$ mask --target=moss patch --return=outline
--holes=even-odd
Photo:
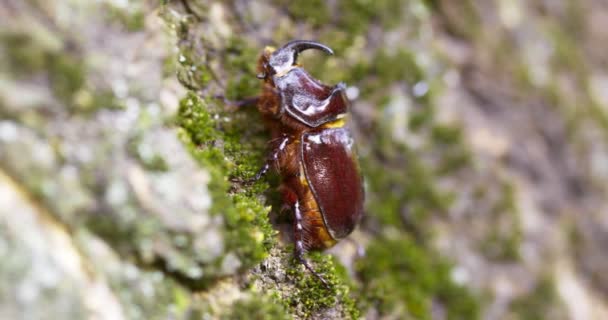
[[[294,284],[293,288],[283,297],[282,301],[287,308],[302,318],[308,318],[313,315],[321,313],[326,309],[332,308],[340,305],[341,318],[350,318],[355,319],[360,316],[360,312],[350,293],[350,288],[353,284],[347,275],[345,269],[334,257],[318,252],[312,252],[307,255],[315,269],[328,283],[328,287],[325,287],[320,280],[313,275],[292,256],[292,249],[287,249],[286,255],[289,260],[287,272],[287,276],[288,282]]]
[[[539,281],[530,294],[519,298],[515,300],[511,303],[511,309],[516,318],[523,320],[546,319],[563,319],[564,310],[560,310],[560,308],[555,306],[558,303],[559,297],[556,291],[554,282],[551,277],[546,276]]]
[[[211,181],[208,187],[212,195],[213,200],[212,213],[222,215],[226,224],[225,234],[227,243],[227,250],[236,252],[241,261],[243,268],[248,268],[260,262],[267,254],[268,249],[273,245],[275,233],[270,224],[267,215],[270,209],[261,205],[253,192],[233,194],[229,193],[231,186],[226,177],[232,177],[244,179],[246,175],[252,174],[253,170],[261,161],[257,152],[247,152],[248,146],[234,142],[240,135],[234,131],[243,129],[232,126],[223,126],[211,113],[213,102],[202,99],[191,93],[181,101],[177,122],[180,128],[180,138],[194,157],[211,175]],[[222,141],[224,146],[219,145]]]
[[[365,303],[375,307],[383,315],[398,314],[409,315],[405,318],[422,319],[432,319],[431,312],[433,308],[439,307],[444,310],[448,319],[479,319],[479,308],[475,299],[470,295],[466,289],[453,283],[450,277],[450,265],[438,258],[428,249],[422,248],[406,236],[399,236],[395,238],[380,238],[374,241],[368,246],[366,258],[357,263],[357,270],[363,281],[362,293]]]
[[[293,2],[282,0],[276,1],[277,5],[284,7],[293,19],[305,22],[314,27],[321,27],[327,24],[331,21],[331,15],[327,6],[327,2],[322,0],[302,1]]]
[[[507,183],[503,183],[501,187],[500,197],[495,203],[491,210],[492,218],[492,222],[486,233],[486,238],[480,242],[480,250],[488,258],[500,261],[515,261],[520,259],[520,250],[523,234],[519,213],[516,207],[515,190],[514,185]]]
[[[236,320],[245,319],[262,320],[266,319],[287,320],[292,318],[287,312],[285,308],[274,299],[268,296],[258,293],[252,293],[251,297],[238,300],[223,314],[219,318],[223,320]]]
[[[48,82],[52,92],[57,99],[65,104],[71,113],[88,114],[103,108],[113,109],[123,107],[110,90],[105,88],[98,88],[92,89],[93,85],[88,80],[89,68],[79,49],[67,40],[56,38],[51,34],[32,28],[32,30],[16,31],[7,31],[0,34],[0,41],[3,45],[7,59],[6,68],[18,79],[26,79],[42,75]]]
[[[375,1],[357,0],[355,1],[340,1],[338,4],[338,11],[340,12],[338,20],[338,25],[343,28],[354,34],[360,34],[368,30],[370,23],[376,23],[380,25],[384,28],[393,28],[399,24],[404,14],[404,7],[402,1],[394,0],[383,0]]]

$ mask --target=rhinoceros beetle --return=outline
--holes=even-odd
[[[272,151],[266,162],[253,180],[258,180],[272,168],[280,174],[282,182],[280,188],[284,204],[292,210],[294,217],[293,228],[295,244],[295,256],[304,266],[327,286],[327,282],[313,269],[304,257],[306,251],[328,249],[353,231],[363,215],[364,193],[351,133],[345,126],[345,117],[349,109],[349,102],[345,94],[345,84],[328,86],[315,79],[297,63],[298,54],[307,49],[317,49],[329,54],[334,54],[329,47],[315,41],[294,40],[277,49],[266,47],[259,58],[257,77],[264,81],[261,95],[256,99],[257,107],[272,135],[271,145]]]

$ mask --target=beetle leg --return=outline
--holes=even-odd
[[[262,167],[256,174],[253,178],[247,181],[248,183],[252,183],[256,182],[266,175],[270,168],[270,161],[267,161]]]
[[[303,227],[302,224],[302,215],[299,204],[299,200],[294,203],[294,213],[295,217],[294,236],[295,244],[294,253],[299,262],[304,265],[307,270],[309,271],[322,282],[327,289],[329,286],[326,280],[314,270],[307,260],[304,257],[305,250],[302,238]]]
[[[266,175],[270,168],[272,164],[278,162],[280,153],[284,151],[290,139],[288,136],[284,136],[281,142],[277,148],[273,152],[271,157],[269,157],[265,163],[252,179],[245,181],[248,183],[252,183],[256,182]]]
[[[248,106],[256,106],[260,100],[260,96],[245,98],[238,100],[231,100],[227,99],[224,95],[215,95],[214,98],[217,99],[222,100],[222,101],[227,107],[238,108]]]

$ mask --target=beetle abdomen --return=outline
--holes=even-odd
[[[345,127],[324,129],[320,131],[306,133],[302,135],[301,152],[301,157],[307,180],[319,207],[328,231],[334,239],[340,239],[349,235],[362,217],[364,196],[361,178],[353,149],[353,140],[349,132]]]

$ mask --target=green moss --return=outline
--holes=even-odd
[[[348,47],[352,45],[355,39],[356,35],[349,33],[342,29],[337,29],[332,28],[325,30],[319,35],[319,42],[330,45],[336,54],[337,60],[341,57]],[[345,80],[344,78],[340,80]]]
[[[191,90],[203,90],[216,77],[209,65],[209,52],[203,51],[200,36],[190,32],[191,26],[194,21],[186,16],[181,17],[174,15],[172,11],[163,6],[159,13],[169,27],[173,29],[178,39],[178,48],[179,50],[175,64],[169,63],[164,64],[172,71],[174,67],[177,74],[177,78],[184,87]]]
[[[439,7],[440,9],[440,0],[423,0],[422,2],[424,3],[426,7],[430,9],[431,11],[438,10]]]
[[[375,306],[381,315],[401,314],[403,318],[422,319],[432,319],[432,309],[437,304],[445,310],[447,319],[479,319],[479,307],[475,299],[469,294],[467,290],[453,283],[450,277],[450,266],[440,259],[428,249],[421,247],[406,236],[401,235],[393,239],[379,238],[375,240],[367,247],[367,256],[356,264],[356,268],[363,281],[362,293],[367,304]]]
[[[584,62],[585,61],[583,53],[579,49],[578,41],[570,34],[561,29],[561,25],[555,25],[550,30],[550,34],[552,37],[552,41],[555,53],[552,55],[551,62],[552,69],[556,71],[566,71],[573,72],[580,80],[584,79],[586,74]]]
[[[444,145],[453,145],[462,142],[462,129],[454,126],[442,125],[435,125],[432,129],[432,133],[431,133],[433,141],[439,144]]]
[[[511,311],[521,320],[532,320],[554,318],[549,316],[556,313],[555,306],[559,298],[552,278],[548,277],[543,277],[530,294],[515,300],[511,303]]]
[[[154,171],[165,172],[169,169],[167,163],[163,157],[159,153],[149,154],[145,153],[140,149],[141,141],[141,136],[137,136],[129,140],[127,147],[127,152],[133,157],[146,169],[150,171]]]
[[[131,32],[140,31],[144,29],[145,23],[145,14],[142,8],[127,8],[129,9],[122,8],[110,7],[108,15],[110,19],[116,21],[122,25],[127,31]]]
[[[352,34],[357,34],[366,33],[371,23],[376,23],[387,29],[395,27],[400,23],[403,16],[405,8],[402,1],[396,0],[381,0],[373,1],[363,0],[349,1],[341,0],[338,4],[338,25]]]
[[[408,124],[409,129],[415,132],[425,127],[430,124],[434,117],[434,112],[432,108],[421,108],[414,111],[409,119]]]
[[[256,78],[256,69],[258,57],[262,50],[248,46],[244,41],[237,38],[232,38],[227,46],[224,50],[225,54],[222,54],[223,64],[227,73],[231,76],[228,81],[224,95],[229,99],[235,100],[252,97],[258,94],[261,89],[261,81]]]
[[[436,170],[437,175],[446,175],[470,164],[471,160],[471,154],[469,150],[463,143],[462,130],[460,127],[452,125],[445,125],[434,125],[431,130],[431,137],[435,146],[442,148],[443,155]]]
[[[401,49],[396,52],[397,53],[391,54],[384,51],[380,51],[373,60],[372,71],[385,82],[393,82],[403,80],[410,84],[415,84],[423,79],[423,72],[418,65],[413,52],[405,49]]]
[[[342,57],[356,40],[363,40],[370,25],[376,24],[381,26],[385,29],[397,26],[408,14],[408,19],[415,21],[415,17],[409,17],[407,10],[408,6],[401,1],[393,0],[370,1],[364,0],[355,1],[340,1],[329,12],[330,17],[325,17],[326,5],[308,1],[305,5],[286,6],[294,20],[307,22],[315,27],[333,23],[338,26],[322,28],[317,37],[320,41],[331,46],[338,55],[334,57],[321,56],[322,62],[314,61],[316,55],[305,55],[300,59],[310,73],[327,83],[345,82],[358,87],[363,97],[376,101],[382,98],[386,88],[395,82],[404,81],[412,85],[423,79],[423,74],[416,62],[413,52],[403,48],[391,53],[381,49],[376,52],[367,53],[359,55],[359,59],[351,62],[344,61]],[[418,22],[412,22],[412,29],[414,25]]]
[[[26,76],[30,76],[33,73],[42,71],[45,67],[46,63],[46,50],[40,48],[39,44],[34,42],[30,35],[26,33],[12,32],[2,32],[0,35],[0,42],[4,50],[5,62],[1,62],[7,70],[11,71],[18,79]]]
[[[180,137],[194,157],[211,174],[211,180],[208,186],[213,200],[212,213],[222,215],[226,224],[225,237],[227,251],[235,252],[241,261],[243,268],[248,268],[258,263],[267,256],[268,249],[274,242],[274,231],[269,223],[267,216],[270,209],[261,205],[254,192],[247,192],[235,194],[228,193],[231,187],[226,178],[231,176],[240,179],[245,179],[244,174],[253,174],[251,168],[258,166],[261,162],[258,153],[250,150],[248,146],[236,142],[244,129],[233,125],[224,126],[213,117],[210,111],[214,109],[213,104],[191,93],[181,101],[177,122],[180,127]],[[223,149],[215,144],[223,142]]]
[[[437,14],[441,15],[445,30],[449,33],[456,36],[469,39],[474,39],[479,34],[482,29],[480,26],[481,22],[480,14],[477,12],[476,7],[471,0],[465,0],[457,2],[451,1],[426,0],[427,7]]]
[[[359,61],[353,66],[345,67],[345,70],[327,70],[326,73],[333,74],[342,71],[340,74],[343,78],[338,81],[349,81],[356,85],[360,88],[362,96],[368,99],[377,101],[386,94],[386,88],[395,83],[403,81],[411,86],[424,79],[424,73],[415,60],[413,52],[405,49],[401,49],[394,53],[389,53],[383,50],[376,52],[369,61],[363,60]]]
[[[369,195],[367,202],[369,212],[374,212],[375,217],[379,219],[383,224],[401,226],[411,229],[423,229],[416,227],[422,225],[433,212],[446,210],[451,200],[451,195],[439,190],[434,183],[436,178],[431,167],[422,161],[421,157],[404,145],[394,143],[390,138],[383,134],[379,139],[377,154],[372,158],[362,158],[362,166],[366,175],[366,181],[368,185]],[[376,159],[385,159],[391,162],[380,162]]]
[[[52,89],[56,96],[66,102],[71,103],[76,92],[83,87],[85,79],[85,68],[82,60],[78,57],[69,53],[64,53],[62,54],[52,54],[47,56],[46,64],[48,69],[48,74]]]
[[[480,242],[480,248],[486,257],[496,260],[505,261],[515,261],[520,259],[520,250],[523,234],[519,214],[516,207],[515,192],[514,185],[507,183],[503,183],[500,192],[500,197],[491,210],[493,220],[487,232],[486,238]]]
[[[281,320],[293,319],[287,310],[281,302],[275,291],[267,291],[261,292],[251,288],[241,288],[238,295],[234,296],[235,287],[227,290],[222,290],[228,288],[217,288],[204,294],[203,298],[190,305],[186,319],[220,319],[225,320],[236,319],[277,319]]]
[[[142,318],[154,320],[158,319],[177,318],[182,319],[191,303],[190,298],[190,292],[185,289],[169,278],[164,277],[160,272],[141,269],[137,269],[133,266],[124,265],[122,271],[110,275],[110,286],[113,294],[118,298],[125,316],[130,319]],[[154,291],[149,289],[154,287]]]
[[[213,76],[207,65],[205,65],[204,61],[199,61],[196,55],[191,48],[182,48],[178,57],[177,76],[178,80],[187,88],[193,90],[203,89],[213,78]]]
[[[355,264],[363,285],[357,290],[362,308],[375,307],[382,315],[407,319],[431,319],[435,307],[444,310],[448,319],[479,319],[479,303],[467,290],[451,281],[451,265],[428,245],[431,235],[429,225],[431,216],[446,212],[454,200],[454,193],[439,188],[438,179],[470,164],[471,155],[463,140],[462,129],[456,125],[438,124],[434,118],[434,96],[442,86],[431,82],[431,91],[421,98],[413,98],[414,107],[409,114],[408,133],[423,141],[421,145],[414,147],[395,139],[390,112],[379,112],[381,116],[373,120],[370,137],[370,150],[360,159],[366,180],[366,211],[370,213],[368,217],[379,231],[367,248],[367,255]],[[357,71],[361,76],[362,93],[368,98],[383,99],[383,97],[374,97],[374,92],[386,92],[382,88],[400,82],[412,85],[421,81],[429,81],[425,71],[418,65],[412,51],[401,50],[395,53],[378,52],[372,61]],[[432,155],[433,161],[427,160]]]
[[[275,299],[259,293],[253,293],[250,297],[238,300],[223,314],[218,318],[225,320],[235,319],[234,320],[248,319],[257,320],[272,319],[283,320],[292,319],[292,318],[281,304],[277,303]]]
[[[303,21],[308,23],[314,27],[321,27],[329,23],[331,16],[327,7],[326,1],[319,0],[305,1],[298,1],[296,2],[281,0],[276,1],[277,5],[285,8],[291,17],[297,20]]]
[[[328,283],[328,287],[325,287],[322,282],[302,266],[295,258],[291,259],[291,266],[287,271],[288,281],[295,284],[294,290],[290,294],[283,302],[293,313],[297,313],[304,318],[308,318],[312,315],[324,309],[334,307],[338,302],[344,307],[342,317],[349,317],[355,319],[359,317],[360,313],[349,293],[350,291],[346,274],[346,270],[336,261],[331,256],[316,252],[312,252],[307,255],[313,264],[315,269]]]
[[[63,48],[69,46],[48,34],[38,34],[30,30],[33,34],[14,32],[8,32],[0,34],[0,39],[7,53],[7,68],[17,78],[25,78],[37,75],[45,75],[48,79],[50,87],[54,95],[67,106],[71,112],[88,114],[102,108],[107,109],[113,109],[122,108],[121,104],[110,90],[98,88],[92,90],[87,80],[88,67],[78,48]]]
[[[566,19],[561,23],[556,23],[550,26],[548,34],[551,36],[553,46],[555,49],[551,59],[551,69],[556,73],[561,73],[571,75],[580,90],[588,90],[589,86],[589,76],[591,71],[585,62],[587,59],[584,51],[579,44],[580,35],[576,28],[580,23],[580,9],[578,4],[569,1],[568,5],[574,9],[567,15],[572,16],[573,22]],[[562,112],[570,112],[564,115],[575,126],[579,125],[580,121],[588,119],[597,123],[608,137],[608,114],[603,107],[599,105],[587,95],[583,95],[576,101],[576,105],[569,106]],[[550,87],[545,90],[548,97],[554,99],[558,107],[568,100],[560,97],[561,93],[559,90]],[[577,131],[574,127],[571,131]],[[562,28],[565,24],[566,28]]]

